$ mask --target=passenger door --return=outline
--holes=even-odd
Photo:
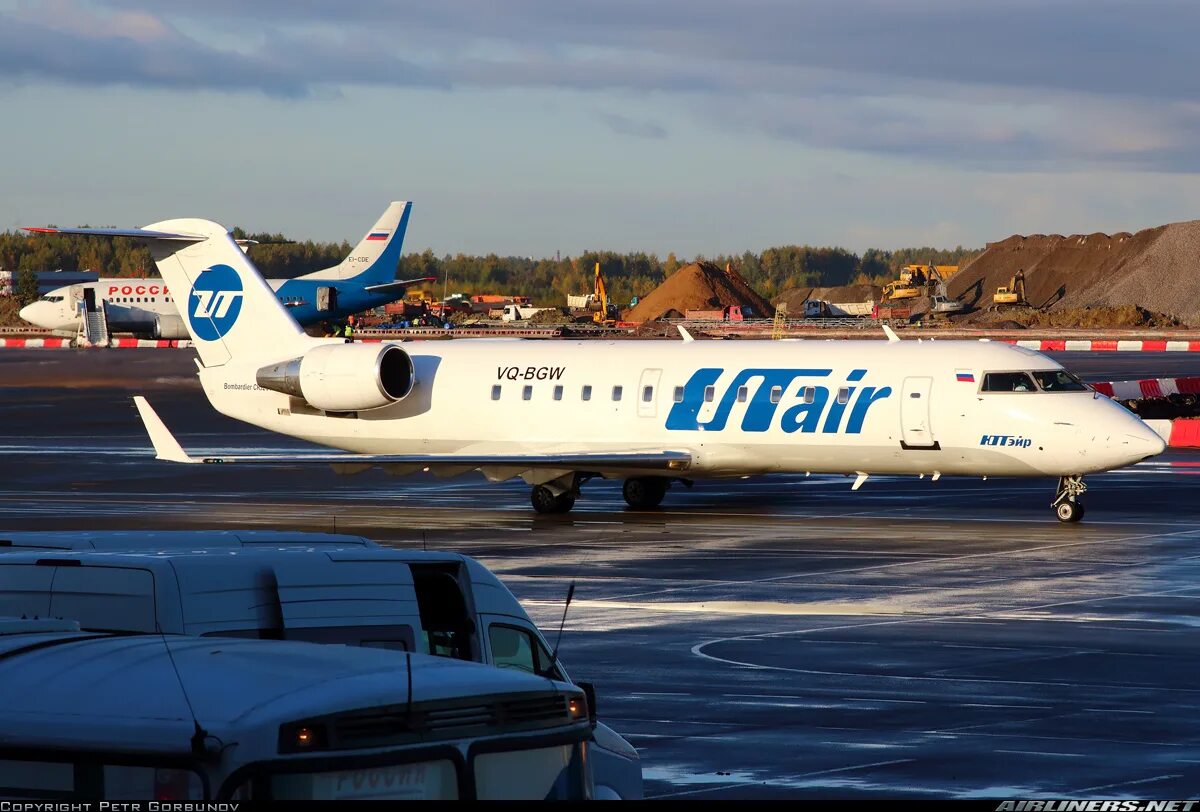
[[[940,449],[940,445],[934,438],[931,425],[931,412],[930,399],[932,384],[932,377],[909,377],[904,380],[901,404],[901,446],[906,449]]]
[[[652,418],[657,416],[657,404],[659,397],[658,389],[662,371],[661,369],[647,369],[643,370],[636,395],[638,403],[638,416]]]

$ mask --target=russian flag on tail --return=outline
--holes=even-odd
[[[956,374],[956,380],[959,382],[975,383],[975,378],[973,372],[957,371]]]
[[[365,240],[372,241],[382,241],[388,239],[390,231],[375,231],[368,234]]]

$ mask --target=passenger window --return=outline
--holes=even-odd
[[[1024,372],[994,372],[985,374],[981,388],[981,392],[1034,392],[1038,389],[1030,376]]]
[[[622,399],[623,387],[619,385],[615,385],[612,390],[612,401],[619,401]]]
[[[737,391],[737,402],[745,402],[748,398],[748,386],[740,386]]]
[[[850,393],[849,388],[843,387],[838,390],[837,399],[837,404],[844,405],[848,403],[850,398]]]
[[[590,401],[592,393],[592,387],[589,385],[584,385],[581,390],[581,399],[584,401]]]
[[[488,632],[492,655],[492,664],[499,668],[509,668],[555,679],[563,679],[562,673],[556,665],[552,665],[552,656],[530,630],[499,624],[490,625]]]
[[[562,385],[555,385],[553,392],[553,399],[556,401],[561,401],[563,397],[563,393],[564,389]]]
[[[499,385],[493,385],[491,392],[491,399],[495,401],[500,399],[502,387]]]
[[[533,387],[530,385],[526,385],[523,387],[522,398],[523,400],[527,401],[531,400]]]
[[[642,401],[648,403],[653,400],[653,386],[644,386],[642,393]]]
[[[715,398],[715,386],[707,386],[704,391],[704,402],[713,402]]]
[[[815,400],[815,387],[804,387],[803,392],[803,402],[806,404],[812,404]]]
[[[684,396],[684,387],[680,386],[675,386],[673,394],[673,402],[678,403],[683,402]]]
[[[772,404],[776,404],[780,403],[782,396],[782,387],[778,386],[771,387],[770,396],[770,401]]]
[[[532,637],[527,631],[503,625],[490,625],[489,630],[489,639],[492,653],[493,665],[499,668],[517,669],[532,674],[538,674],[535,650]]]

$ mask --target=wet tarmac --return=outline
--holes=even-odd
[[[579,584],[562,641],[562,656],[573,676],[597,683],[601,716],[642,750],[648,795],[675,797],[1190,797],[1200,779],[1200,531],[1195,524],[1200,453],[1174,451],[1131,469],[1089,478],[1088,515],[1081,526],[1060,525],[1050,514],[1051,481],[873,478],[856,494],[842,477],[779,476],[672,489],[661,510],[626,510],[617,483],[591,482],[572,514],[536,518],[521,483],[491,485],[478,478],[389,477],[376,471],[342,478],[329,471],[174,465],[153,460],[125,386],[71,386],[96,369],[89,353],[63,353],[54,374],[17,386],[25,364],[41,364],[6,351],[0,361],[0,529],[270,527],[356,532],[398,544],[449,548],[476,556],[499,573],[552,638],[570,581]],[[213,414],[179,362],[189,352],[119,350],[121,379],[146,374],[151,401],[189,450],[301,445]],[[1076,354],[1066,362],[1091,380],[1200,374],[1200,358],[1169,354]]]

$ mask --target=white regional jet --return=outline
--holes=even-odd
[[[1082,518],[1083,475],[1131,465],[1163,452],[1164,441],[1137,417],[1106,397],[1098,396],[1054,361],[1033,351],[982,341],[827,341],[693,342],[641,341],[547,341],[485,340],[368,344],[307,337],[223,226],[197,218],[158,222],[142,230],[163,277],[173,290],[189,292],[178,304],[200,354],[200,379],[211,404],[222,414],[341,452],[195,457],[186,453],[143,398],[135,398],[159,459],[188,463],[332,464],[346,472],[379,465],[398,473],[425,469],[444,476],[478,469],[493,482],[519,476],[532,486],[533,508],[547,514],[571,509],[583,483],[592,477],[623,478],[625,500],[637,509],[657,506],[671,482],[783,472],[856,475],[855,489],[872,474],[1057,477],[1058,489],[1051,505],[1062,522]]]

